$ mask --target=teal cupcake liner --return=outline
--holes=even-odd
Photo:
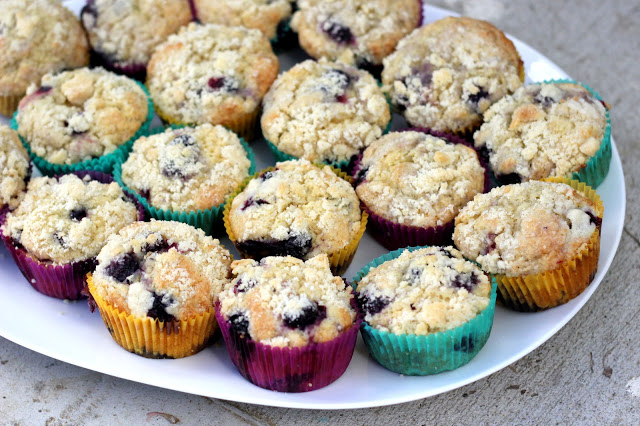
[[[184,223],[203,230],[208,235],[216,235],[224,232],[222,225],[222,217],[226,200],[219,205],[205,210],[200,210],[188,212],[176,211],[166,209],[162,209],[151,206],[147,200],[134,190],[128,187],[122,180],[122,165],[126,160],[122,158],[114,164],[113,171],[114,180],[127,192],[133,195],[143,206],[145,210],[150,217],[158,220],[171,221],[176,221]],[[254,153],[247,143],[243,139],[239,137],[240,142],[246,153],[251,164],[247,175],[252,176],[255,172],[256,166]],[[156,128],[150,131],[148,135],[160,134],[169,128],[176,129],[187,127],[183,125],[171,125],[164,128]]]
[[[569,176],[572,180],[578,180],[596,189],[605,179],[609,171],[612,156],[611,135],[611,122],[609,110],[605,104],[606,114],[606,126],[600,148],[596,154],[588,160],[585,167]],[[569,79],[558,79],[556,80],[546,80],[541,83],[548,84],[559,84],[568,83],[581,85],[588,91],[599,101],[603,102],[602,98],[597,92],[587,85],[577,81]]]
[[[106,173],[111,173],[114,165],[120,158],[126,159],[132,148],[134,142],[139,138],[146,135],[154,116],[154,107],[149,93],[147,89],[142,83],[135,81],[141,88],[147,97],[148,105],[148,113],[145,121],[137,132],[126,142],[110,153],[97,158],[77,163],[69,164],[54,164],[33,153],[27,140],[19,135],[22,143],[36,167],[45,175],[51,177],[57,175],[70,173],[85,170],[91,170]],[[15,111],[10,124],[11,128],[18,132],[17,115],[19,111]]]
[[[478,315],[464,325],[442,332],[426,335],[412,335],[404,334],[400,335],[378,330],[363,322],[361,328],[363,339],[370,353],[375,360],[387,369],[400,374],[421,376],[435,374],[456,369],[470,362],[480,351],[488,339],[492,328],[496,302],[497,284],[495,278],[491,277],[492,286],[489,305]],[[361,269],[353,280],[352,284],[355,289],[360,281],[369,271],[385,262],[399,257],[405,250],[415,251],[426,247],[410,247],[393,251],[374,260]]]

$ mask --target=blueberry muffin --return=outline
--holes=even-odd
[[[0,18],[0,114],[11,115],[15,110],[30,84],[37,84],[45,74],[58,72],[62,70],[86,66],[89,61],[89,49],[85,34],[77,18],[57,0],[3,0]]]
[[[215,324],[212,311],[219,294],[229,281],[230,273],[231,255],[219,242],[190,226],[179,222],[152,221],[148,222],[137,222],[120,230],[118,234],[112,235],[98,256],[98,264],[89,286],[91,294],[97,303],[106,325],[114,330],[113,336],[120,345],[137,354],[150,357],[173,357],[186,356],[198,351],[213,333]],[[124,313],[127,324],[140,325],[145,324],[155,336],[140,346],[136,343],[141,336],[132,336],[130,340],[120,339],[121,323],[110,319],[117,313]],[[206,315],[206,327],[192,335],[188,322],[196,329]],[[170,331],[175,331],[173,342],[160,344]],[[159,323],[164,323],[164,329],[157,328]],[[172,330],[168,323],[174,323]]]
[[[233,279],[220,296],[218,319],[227,348],[232,360],[244,377],[259,386],[278,391],[299,392],[317,389],[334,381],[344,372],[351,358],[357,336],[360,319],[352,300],[353,296],[351,289],[340,277],[333,276],[327,255],[322,254],[306,261],[291,257],[266,257],[259,262],[248,259],[232,262]]]
[[[417,29],[399,43],[395,52],[385,58],[382,79],[395,107],[400,111],[411,125],[461,134],[475,130],[482,123],[482,114],[495,102],[519,88],[524,80],[524,69],[523,64],[513,44],[503,33],[488,22],[467,18],[448,17]]]
[[[325,58],[344,61],[365,68],[380,66],[383,59],[393,51],[400,40],[421,24],[422,16],[422,0],[415,0],[298,0],[298,9],[292,20],[291,26],[299,35],[300,44],[307,53],[315,58]]]
[[[155,47],[164,41],[168,36],[177,32],[181,26],[185,25],[191,21],[192,17],[189,0],[166,0],[160,1],[138,0],[87,0],[87,5],[81,10],[81,21],[86,31],[92,49],[100,64],[115,71],[122,72],[134,78],[144,79],[147,64]]]
[[[259,30],[270,40],[276,37],[292,14],[292,4],[295,0],[192,0],[197,17],[201,22],[234,26],[240,26]]]
[[[308,60],[296,65],[278,78],[264,99],[264,110],[261,120],[263,134],[278,150],[292,157],[336,163],[346,163],[383,134],[391,119],[388,104],[383,93],[373,77],[366,72],[343,64],[323,61],[319,62]]]
[[[251,163],[238,137],[232,132],[218,125],[203,124],[194,128],[167,129],[165,132],[138,139],[134,144],[133,149],[126,162],[122,164],[122,182],[145,198],[151,206],[161,209],[186,212],[209,209],[223,203],[225,199],[249,174]]]
[[[433,238],[449,238],[453,229],[453,221],[458,212],[477,194],[485,191],[485,172],[474,149],[461,142],[453,143],[443,137],[416,131],[392,132],[377,140],[365,150],[356,172],[356,193],[372,218],[373,229],[379,231],[379,240],[389,249],[410,245],[420,245],[435,244],[435,240],[420,240],[418,232],[426,228],[442,228],[434,233]],[[410,236],[415,236],[416,241],[410,241]]]
[[[354,252],[366,222],[360,210],[358,198],[349,181],[340,177],[328,166],[321,167],[304,160],[277,163],[274,169],[262,172],[252,179],[240,193],[228,202],[225,213],[227,221],[226,225],[229,236],[243,256],[258,259],[268,256],[280,256],[289,255],[302,259],[308,259],[322,253],[335,256],[346,251]],[[349,262],[341,261],[340,267],[347,267]]]
[[[277,76],[279,63],[271,48],[269,41],[257,30],[211,24],[199,25],[193,23],[171,36],[155,50],[148,66],[147,83],[159,115],[166,121],[175,124],[220,124],[247,138],[251,138],[262,98]]]
[[[596,271],[603,211],[602,203],[593,190],[576,181],[567,181],[567,183],[533,181],[496,188],[487,194],[481,194],[463,208],[455,221],[454,242],[465,256],[479,263],[486,272],[496,274],[502,297],[513,305],[529,305],[530,309],[552,307],[576,297],[588,285]],[[509,295],[502,284],[510,280],[522,286]],[[560,275],[560,283],[555,282],[554,274]],[[544,293],[538,297],[537,292]]]
[[[44,76],[39,87],[33,85],[28,88],[27,95],[20,103],[16,119],[19,134],[28,142],[32,154],[54,165],[72,165],[102,157],[119,149],[129,141],[142,129],[148,127],[150,108],[146,94],[136,82],[126,77],[117,75],[101,68],[90,69],[84,68],[54,75],[50,74]]]
[[[567,177],[585,168],[587,164],[602,148],[608,124],[606,108],[601,101],[582,85],[571,83],[542,83],[521,87],[512,95],[506,96],[485,112],[483,126],[474,134],[475,146],[487,152],[492,170],[500,181],[507,183],[518,183],[523,181],[543,179],[550,176]]]
[[[7,210],[12,210],[16,208],[23,197],[31,171],[29,158],[16,132],[4,125],[0,125],[0,215]]]

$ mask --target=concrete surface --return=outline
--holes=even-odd
[[[0,338],[0,424],[172,424],[222,424],[235,423],[258,424],[455,424],[462,423],[497,424],[640,424],[640,366],[638,339],[640,332],[640,204],[638,189],[640,178],[638,136],[640,132],[640,122],[637,118],[640,84],[640,1],[608,0],[533,1],[483,0],[445,0],[431,3],[490,21],[543,52],[575,78],[591,84],[612,106],[613,131],[625,168],[628,199],[626,227],[617,256],[610,271],[594,296],[577,316],[560,332],[540,348],[510,367],[466,387],[432,398],[402,405],[366,410],[321,412],[233,404],[133,383],[74,367],[27,350]],[[168,416],[148,414],[160,411]]]

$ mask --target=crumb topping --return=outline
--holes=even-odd
[[[450,330],[465,324],[482,312],[490,304],[491,284],[487,275],[477,266],[464,258],[460,252],[452,247],[429,247],[410,252],[406,250],[397,258],[386,262],[371,270],[357,286],[358,299],[365,313],[365,321],[371,326],[382,331],[398,334],[425,335]]]
[[[232,262],[233,279],[220,295],[221,312],[229,322],[232,331],[264,344],[281,347],[300,347],[314,342],[319,343],[332,340],[351,327],[356,319],[355,309],[351,306],[352,292],[342,279],[331,274],[328,258],[324,253],[305,261],[290,256],[282,257],[266,257],[259,262],[247,259]]]
[[[161,321],[184,320],[211,310],[219,294],[230,279],[232,256],[217,240],[205,235],[203,231],[179,222],[153,220],[149,222],[137,222],[124,228],[117,234],[112,235],[98,256],[98,265],[93,276],[96,290],[100,296],[117,309],[135,316],[156,318]]]
[[[513,95],[507,96],[492,106],[484,115],[485,124],[474,135],[475,145],[488,150],[491,167],[497,175],[505,175],[516,174],[521,181],[542,179],[551,176],[568,176],[584,167],[589,159],[595,155],[600,148],[607,124],[606,110],[603,104],[585,88],[578,84],[564,83],[560,84],[534,84],[519,88]]]
[[[96,256],[102,248],[110,235],[116,233],[123,227],[137,220],[138,212],[136,205],[127,199],[117,183],[104,184],[86,177],[82,179],[70,173],[57,179],[42,177],[32,179],[28,185],[27,193],[17,209],[8,214],[2,232],[24,247],[28,253],[39,261],[63,264],[85,260]]]
[[[383,93],[372,76],[366,72],[343,64],[320,61],[307,60],[296,65],[278,78],[264,99],[264,110],[261,121],[264,136],[285,153],[312,161],[333,161],[348,160],[381,136],[391,118],[388,104]]]
[[[149,203],[157,208],[179,211],[205,210],[223,203],[225,199],[248,175],[250,163],[237,135],[223,127],[205,124],[194,128],[168,129],[163,133],[141,138],[134,143],[133,150],[126,162],[122,165],[122,179],[126,185],[148,199]]]
[[[565,184],[535,181],[525,183],[494,188],[490,193],[477,195],[457,216],[454,234],[454,242],[464,255],[480,264],[484,270],[490,273],[511,276],[530,275],[552,270],[577,255],[586,245],[594,232],[599,231],[603,213],[597,211],[595,204],[585,196]]]
[[[0,124],[0,208],[8,207],[10,209],[15,209],[23,197],[27,184],[25,180],[28,178],[29,166],[30,160],[16,132],[7,126]]]
[[[524,78],[523,64],[512,42],[498,29],[487,22],[468,18],[448,17],[417,29],[399,43],[396,51],[385,59],[382,76],[385,90],[389,92],[393,103],[404,115],[411,125],[430,128],[441,131],[462,132],[467,131],[481,124],[483,113],[494,103],[504,96],[512,93],[521,86]]]
[[[356,189],[359,198],[375,213],[397,223],[420,227],[430,227],[439,226],[451,221],[463,206],[484,189],[484,170],[475,151],[471,148],[461,144],[452,144],[443,139],[419,132],[408,131],[391,133],[380,138],[365,150],[362,159],[359,176],[361,180]]]

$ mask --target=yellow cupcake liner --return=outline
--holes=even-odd
[[[216,329],[217,323],[213,306],[205,313],[185,319],[165,322],[147,317],[139,317],[120,311],[98,295],[90,273],[87,277],[88,289],[96,303],[104,323],[114,340],[122,347],[128,351],[147,358],[183,358],[194,354],[205,348]]]
[[[360,227],[352,240],[343,248],[335,252],[327,253],[330,263],[331,271],[336,275],[341,275],[345,273],[352,261],[361,239],[365,231],[369,216],[366,212],[362,211],[361,216]],[[256,173],[243,181],[236,191],[230,195],[224,207],[223,218],[223,223],[229,238],[240,254],[242,258],[252,258],[252,256],[240,249],[237,244],[237,239],[232,230],[229,217],[232,204],[235,197],[243,191],[250,181],[256,178],[263,173],[274,170],[276,166],[271,166]],[[337,168],[320,163],[314,164],[321,168],[326,166],[331,168],[335,174],[351,184],[353,183],[352,179],[348,174]]]
[[[12,117],[14,113],[17,109],[20,101],[24,96],[24,94],[20,95],[12,95],[0,96],[0,114],[4,115],[8,117]]]
[[[598,227],[582,250],[573,258],[565,262],[555,269],[537,274],[512,277],[500,274],[494,275],[498,285],[498,293],[503,304],[517,311],[537,311],[555,307],[568,302],[583,292],[591,282],[597,270],[600,250],[601,229]],[[598,217],[602,218],[604,211],[603,203],[594,189],[579,181],[566,178],[554,177],[543,180],[549,182],[565,183],[588,198],[595,203]]]

